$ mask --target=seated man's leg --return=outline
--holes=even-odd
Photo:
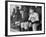
[[[32,25],[30,21],[29,24],[29,31],[32,31]]]
[[[37,24],[35,22],[32,26],[33,31],[36,31],[37,29]]]
[[[36,31],[37,29],[37,25],[38,27],[39,23],[34,23],[32,26],[33,31]]]
[[[21,24],[21,31],[23,31],[24,25],[23,21]]]

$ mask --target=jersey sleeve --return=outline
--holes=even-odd
[[[33,21],[31,22],[39,21],[39,17],[37,13],[34,13],[29,16],[29,20]]]

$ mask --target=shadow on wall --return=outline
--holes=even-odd
[[[16,1],[14,0],[4,0],[7,1]]]
[[[15,36],[5,36],[8,37],[17,37]]]

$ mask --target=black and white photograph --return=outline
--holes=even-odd
[[[41,6],[36,6],[38,7],[32,6],[22,5],[18,6],[20,5],[10,5],[11,9],[10,16],[10,29],[12,32],[21,31],[19,32],[23,31],[21,32],[26,31],[41,31],[42,29],[41,30],[42,26],[41,28],[42,25],[41,20],[42,22],[41,16],[42,18],[41,13],[41,8],[42,10]],[[14,8],[13,9],[13,7],[14,7]]]
[[[37,34],[44,33],[44,4],[32,3],[26,3],[22,2],[24,3],[20,2],[8,2],[7,9],[8,17],[7,15],[8,19],[7,17],[8,21],[7,19],[8,23],[7,25],[8,29],[7,28],[8,31],[8,35],[17,35],[30,34]]]

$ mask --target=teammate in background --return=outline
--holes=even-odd
[[[25,12],[22,10],[20,10],[21,18],[22,16],[21,23],[21,31],[24,31],[28,30],[28,23],[25,19],[26,15],[25,17]]]

